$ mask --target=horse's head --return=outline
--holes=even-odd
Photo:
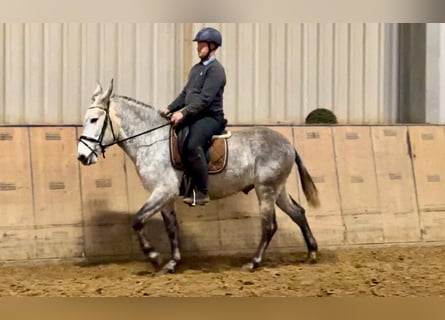
[[[97,87],[92,97],[92,103],[88,108],[85,115],[83,125],[83,133],[79,139],[78,148],[78,160],[84,165],[90,165],[96,163],[99,154],[103,154],[106,146],[117,140],[119,129],[119,122],[110,106],[110,101],[113,90],[113,81],[112,79],[109,87],[104,93],[100,84],[101,83],[97,83]]]

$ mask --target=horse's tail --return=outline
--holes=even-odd
[[[297,165],[298,170],[303,191],[308,202],[312,207],[319,207],[320,203],[318,195],[318,191],[308,171],[304,165],[302,160],[296,150],[294,148],[295,152],[295,161]]]

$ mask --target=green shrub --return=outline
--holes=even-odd
[[[317,108],[309,113],[306,118],[305,120],[305,124],[338,124],[337,119],[334,113],[330,110],[323,108]]]

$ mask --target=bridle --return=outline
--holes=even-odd
[[[168,122],[159,126],[152,128],[129,137],[122,139],[118,140],[115,134],[113,127],[112,121],[109,112],[110,101],[109,100],[106,107],[98,106],[92,106],[87,109],[91,109],[98,108],[105,111],[105,117],[101,131],[97,139],[93,137],[82,135],[79,137],[78,141],[82,143],[97,157],[98,157],[96,150],[91,148],[85,141],[96,143],[99,147],[104,159],[105,157],[105,149],[111,146],[134,138],[154,131],[161,128],[172,124],[173,123],[168,116],[164,115],[161,111],[161,116],[168,120]],[[108,144],[103,145],[103,139],[108,125],[110,125],[111,130],[113,137],[113,142]]]

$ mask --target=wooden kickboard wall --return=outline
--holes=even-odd
[[[441,243],[445,240],[445,199],[442,195],[445,188],[445,126],[285,126],[271,128],[281,133],[293,143],[318,188],[321,204],[320,208],[311,208],[304,197],[295,165],[285,187],[289,194],[306,209],[306,216],[320,247],[348,247],[365,245]],[[77,160],[77,140],[82,129],[75,127],[43,127],[0,127],[0,209],[1,221],[0,262],[64,259],[101,259],[105,260],[142,257],[136,236],[131,227],[133,217],[150,195],[142,186],[134,165],[118,146],[107,149],[106,159],[100,158],[97,164],[89,167],[82,166]],[[261,225],[255,193],[253,189],[248,195],[241,193],[226,199],[214,201],[205,207],[190,208],[178,200],[176,206],[183,254],[253,254],[261,236]],[[298,226],[277,207],[278,230],[268,249],[272,251],[305,250],[304,240]],[[155,248],[168,255],[169,243],[160,213],[148,221],[145,231]],[[244,127],[228,127],[234,132]]]

